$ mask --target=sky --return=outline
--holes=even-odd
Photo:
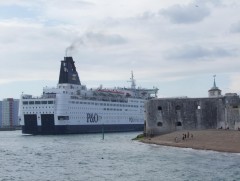
[[[56,87],[58,82],[60,65],[60,61],[66,56],[72,56],[74,60],[81,82],[89,88],[106,87],[131,87],[129,82],[132,70],[138,87],[147,88],[158,87],[158,97],[208,97],[208,91],[213,85],[213,75],[216,75],[216,84],[222,90],[222,94],[229,93],[240,93],[240,87],[240,1],[236,0],[125,0],[118,1],[108,0],[27,0],[2,0],[0,4],[0,54],[1,58],[0,75],[0,99],[12,97],[19,98],[22,93],[40,96],[44,86]]]

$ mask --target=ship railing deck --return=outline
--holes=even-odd
[[[98,101],[102,101],[117,102],[126,102],[127,104],[128,100],[127,98],[115,98],[111,97],[99,96],[94,97],[86,96],[82,97],[78,96],[80,97],[76,96],[71,96],[71,99],[80,100],[87,100]]]
[[[23,95],[22,99],[55,99],[56,97],[56,96],[54,93],[53,95],[49,95],[35,96],[28,96],[24,97]]]

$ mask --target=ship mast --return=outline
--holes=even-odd
[[[136,83],[134,78],[133,71],[131,71],[131,77],[129,82],[131,82],[131,87],[132,89],[136,89]]]

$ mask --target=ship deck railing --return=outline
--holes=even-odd
[[[102,97],[93,96],[95,97],[86,96],[80,97],[82,96],[77,97],[79,96],[71,96],[71,99],[80,100],[84,100],[99,101],[114,102],[123,102],[127,103],[128,101],[128,99],[126,98],[112,98],[101,96]]]
[[[55,99],[56,98],[56,94],[48,95],[45,94],[41,96],[28,96],[24,97],[23,95],[22,99]]]

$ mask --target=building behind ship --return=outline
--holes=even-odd
[[[19,99],[7,98],[0,101],[0,127],[3,128],[14,128],[18,126],[19,126],[18,115],[19,103]]]
[[[235,93],[226,93],[225,95],[221,95],[221,91],[216,85],[214,76],[214,81],[213,86],[208,92],[208,97],[204,98],[189,98],[185,97],[173,98],[161,98],[148,101],[145,105],[145,133],[148,135],[154,135],[167,133],[179,130],[190,130],[213,129],[223,129],[240,130],[240,100],[239,96]]]

